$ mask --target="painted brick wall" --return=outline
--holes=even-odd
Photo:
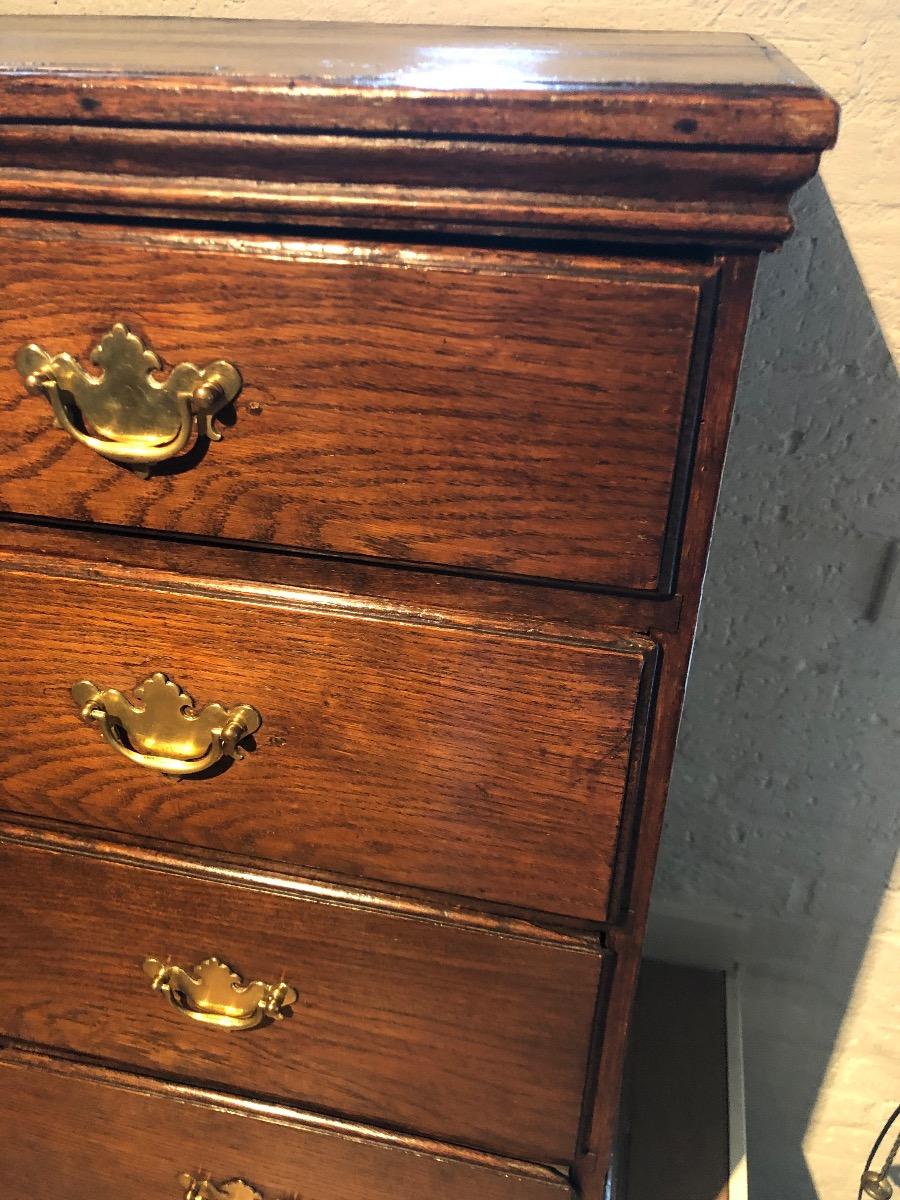
[[[716,531],[654,902],[653,941],[664,945],[668,931],[695,929],[697,952],[741,962],[744,982],[751,1194],[755,1200],[840,1200],[852,1196],[869,1142],[897,1097],[900,1074],[900,877],[890,881],[898,842],[900,759],[900,612],[875,625],[864,616],[887,539],[900,536],[897,377],[888,347],[900,348],[900,121],[896,60],[900,36],[900,13],[894,0],[651,0],[638,6],[599,0],[322,0],[305,4],[296,0],[28,0],[0,3],[0,11],[228,16],[748,31],[770,38],[845,105],[841,143],[797,204],[798,236],[762,268]]]

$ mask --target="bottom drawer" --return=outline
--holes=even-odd
[[[5,1196],[58,1196],[69,1200],[183,1200],[187,1185],[178,1176],[207,1174],[214,1186],[242,1178],[253,1190],[209,1188],[209,1200],[252,1200],[252,1191],[264,1200],[457,1200],[569,1200],[570,1188],[560,1179],[524,1175],[483,1162],[469,1162],[355,1136],[271,1105],[245,1105],[253,1114],[227,1108],[223,1097],[189,1088],[167,1090],[157,1083],[107,1071],[79,1068],[50,1059],[0,1049],[0,1147],[0,1183]]]

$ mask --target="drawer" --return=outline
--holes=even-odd
[[[603,956],[568,939],[542,940],[226,884],[122,862],[6,842],[0,846],[0,1035],[92,1055],[167,1076],[219,1084],[248,1095],[267,1097],[538,1161],[567,1162],[574,1156]],[[287,1018],[240,1032],[206,1026],[174,1009],[143,970],[144,959],[151,956],[190,972],[214,956],[247,982],[288,983],[299,995]]]
[[[0,1180],[9,1196],[58,1196],[68,1200],[184,1200],[185,1188],[178,1175],[207,1171],[214,1185],[243,1178],[263,1200],[412,1200],[570,1200],[570,1187],[546,1173],[532,1177],[512,1165],[502,1168],[444,1153],[440,1155],[370,1140],[322,1121],[307,1121],[273,1105],[253,1104],[250,1115],[229,1107],[221,1097],[185,1087],[170,1092],[155,1082],[110,1072],[73,1070],[70,1065],[18,1054],[0,1049],[0,1088],[7,1099],[0,1107]],[[248,1194],[225,1192],[222,1200],[252,1200]]]
[[[351,876],[602,921],[608,915],[625,812],[631,803],[632,745],[645,724],[643,695],[654,653],[649,643],[607,648],[397,620],[361,603],[341,611],[335,597],[319,594],[287,604],[205,594],[158,590],[116,583],[27,574],[6,565],[0,615],[5,632],[0,661],[5,678],[23,681],[7,692],[0,774],[0,809]],[[69,688],[80,679],[128,692],[158,670],[167,674],[198,702],[251,705],[263,715],[254,750],[224,770],[179,779],[127,761],[81,720]]]
[[[648,590],[669,587],[694,421],[689,382],[701,297],[711,270],[691,264],[489,251],[146,233],[131,237],[75,226],[29,236],[8,220],[0,244],[0,505],[8,511],[473,571]],[[51,355],[66,351],[87,364],[91,350],[117,321],[126,323],[166,364],[227,360],[238,367],[245,385],[219,443],[205,442],[141,478],[56,429],[45,398],[27,395],[12,362],[20,346],[37,342]],[[147,428],[148,405],[136,399],[128,436]],[[80,408],[89,430],[98,426],[92,398]],[[124,436],[126,417],[112,417],[107,436]]]

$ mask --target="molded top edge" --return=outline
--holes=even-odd
[[[837,106],[782,54],[762,40],[745,34],[645,32],[316,23],[286,21],[176,18],[26,17],[0,17],[0,121],[88,121],[95,124],[158,124],[261,129],[357,129],[375,133],[466,134],[470,132],[505,137],[824,148],[836,137]]]

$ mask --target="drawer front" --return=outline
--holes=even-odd
[[[525,1176],[434,1154],[421,1153],[289,1121],[288,1115],[268,1105],[253,1106],[260,1119],[203,1102],[191,1089],[179,1089],[176,1099],[154,1084],[110,1073],[55,1070],[25,1064],[0,1049],[0,1086],[8,1100],[0,1106],[0,1179],[8,1195],[31,1197],[58,1196],[68,1200],[184,1200],[185,1188],[177,1177],[206,1170],[215,1185],[242,1178],[264,1200],[395,1200],[569,1200],[571,1193],[566,1183]],[[236,1193],[232,1200],[251,1200],[247,1194]]]
[[[5,701],[4,753],[0,759],[0,807],[12,811],[303,866],[307,868],[602,920],[608,912],[634,732],[647,655],[641,650],[612,650],[382,619],[375,610],[333,611],[324,595],[306,606],[288,608],[92,581],[35,576],[6,567],[0,601],[4,637],[0,658],[3,677],[22,680]],[[255,749],[226,770],[179,779],[127,761],[81,720],[69,688],[80,679],[128,692],[157,670],[169,675],[198,703],[248,704],[263,714]]]
[[[626,259],[600,260],[496,251],[423,249],[143,234],[128,239],[77,227],[29,241],[8,221],[0,245],[0,505],[7,510],[468,570],[647,589],[666,587],[679,526],[678,478],[686,467],[692,420],[686,420],[688,381],[705,268]],[[144,480],[55,429],[47,399],[27,395],[12,362],[20,346],[38,342],[51,356],[66,351],[87,364],[90,351],[117,321],[142,337],[167,365],[227,360],[238,366],[245,384],[223,439],[161,465]],[[95,400],[81,407],[89,428]]]
[[[0,845],[0,1035],[88,1054],[170,1076],[220,1084],[252,1096],[269,1097],[537,1161],[566,1162],[574,1155],[602,957],[587,949],[248,889],[127,864],[9,843]],[[247,982],[288,983],[299,995],[288,1017],[243,1032],[209,1027],[172,1008],[142,968],[149,955],[190,971],[214,956]]]

